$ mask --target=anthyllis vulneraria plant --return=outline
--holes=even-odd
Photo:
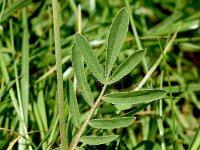
[[[72,48],[72,62],[74,70],[75,75],[77,79],[82,94],[85,100],[91,108],[86,118],[81,125],[80,119],[80,115],[77,100],[73,90],[73,86],[70,80],[69,85],[70,92],[69,101],[69,107],[72,118],[72,123],[76,128],[75,134],[68,149],[72,150],[76,148],[78,143],[81,142],[85,144],[93,145],[97,145],[107,143],[117,139],[119,135],[113,134],[108,134],[108,132],[103,132],[107,129],[111,129],[122,128],[126,127],[130,125],[135,121],[135,117],[133,117],[133,112],[122,116],[117,116],[108,118],[94,119],[92,118],[97,118],[94,113],[102,100],[105,103],[110,103],[114,105],[123,105],[128,107],[133,106],[140,104],[139,106],[143,105],[162,98],[166,95],[166,91],[160,90],[144,90],[125,92],[121,92],[106,94],[105,93],[107,86],[116,82],[122,78],[135,68],[145,55],[145,50],[139,50],[135,52],[125,59],[117,68],[118,69],[113,70],[113,66],[116,60],[121,48],[123,42],[126,36],[127,31],[129,22],[128,13],[126,8],[122,8],[117,14],[112,23],[109,34],[106,53],[106,57],[105,68],[99,63],[98,59],[84,36],[79,33],[76,33],[76,41]],[[95,101],[87,81],[84,69],[84,61],[92,74],[103,86],[99,96]],[[88,125],[92,128],[97,129],[105,129],[98,135],[85,136],[84,133],[85,130]]]

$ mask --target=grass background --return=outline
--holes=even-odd
[[[177,29],[181,24],[181,28],[171,50],[154,73],[144,88],[150,87],[155,88],[162,87],[169,92],[174,105],[174,109],[172,109],[170,99],[166,99],[155,103],[136,114],[137,120],[134,124],[123,130],[115,131],[120,133],[120,137],[117,142],[106,145],[111,149],[116,146],[119,149],[132,149],[139,143],[144,140],[148,140],[158,144],[165,143],[167,149],[173,149],[173,133],[179,149],[188,149],[191,142],[199,125],[200,113],[200,104],[199,100],[200,94],[200,81],[199,74],[200,58],[200,47],[199,43],[200,37],[199,21],[200,15],[200,0],[194,1],[180,0],[176,1],[170,0],[166,1],[158,0],[147,1],[145,0],[135,1],[129,0],[130,7],[140,39],[143,48],[147,50],[146,59],[149,70],[161,54],[166,44]],[[12,141],[19,137],[19,133],[23,134],[32,131],[37,133],[31,133],[26,137],[33,148],[44,149],[47,147],[58,147],[60,142],[57,123],[58,123],[57,113],[56,92],[55,56],[53,36],[53,31],[52,8],[50,0],[29,0],[25,1],[21,0],[1,0],[0,30],[0,64],[1,68],[0,73],[1,84],[0,93],[0,149],[6,149]],[[124,1],[116,0],[96,0],[68,1],[60,0],[60,25],[63,65],[64,93],[65,99],[67,96],[67,79],[73,79],[73,71],[71,61],[71,48],[75,38],[74,35],[78,28],[78,14],[77,5],[81,4],[82,13],[81,32],[88,40],[94,49],[102,65],[106,59],[103,53],[105,50],[106,41],[111,22],[119,9],[126,6]],[[140,65],[124,78],[115,84],[109,87],[109,91],[125,91],[134,89],[139,81],[144,77],[145,71],[141,63]],[[131,26],[129,24],[129,30],[116,64],[117,67],[129,54],[138,49]],[[88,81],[94,95],[98,95],[102,86],[97,83],[88,70],[87,71]],[[78,88],[77,92],[79,107],[84,119],[85,113],[89,108],[84,101]],[[164,131],[164,138],[161,139],[159,132]],[[106,106],[103,106],[99,111],[106,112]],[[173,129],[173,113],[174,111],[175,125]],[[15,144],[13,149],[23,148]],[[96,149],[106,147],[97,145]],[[86,149],[93,149],[89,145]],[[66,115],[68,114],[68,109],[66,108]],[[88,133],[93,132],[88,129]]]

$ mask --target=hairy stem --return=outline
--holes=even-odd
[[[100,94],[98,98],[94,104],[91,108],[88,115],[86,119],[82,125],[80,129],[73,139],[71,144],[69,148],[69,150],[74,150],[76,147],[78,143],[80,138],[88,124],[95,110],[101,101],[104,93],[107,86],[107,83],[105,83]]]
[[[62,70],[62,62],[61,53],[60,38],[59,21],[58,8],[58,4],[57,0],[52,0],[53,14],[54,33],[55,45],[55,55],[56,59],[57,77],[57,89],[58,103],[59,121],[60,128],[61,144],[61,149],[63,150],[68,149],[68,148],[65,124],[64,108],[64,104],[63,87]]]

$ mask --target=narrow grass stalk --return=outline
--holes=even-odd
[[[15,60],[14,64],[14,68],[15,76],[16,83],[17,95],[19,106],[20,111],[22,116],[22,119],[24,119],[23,110],[21,96],[20,86],[19,82],[19,78],[17,70],[17,63]]]
[[[166,150],[165,142],[164,137],[164,131],[163,122],[162,118],[160,118],[157,120],[159,131],[159,132],[161,140],[161,146],[162,150]]]
[[[148,72],[142,80],[134,90],[135,91],[137,91],[142,88],[142,87],[150,77],[155,70],[157,68],[164,56],[164,54],[165,56],[167,52],[171,50],[170,49],[175,39],[180,28],[180,26],[174,34],[172,38],[165,48],[163,54],[161,55],[160,56],[158,59]]]
[[[161,146],[162,150],[166,150],[166,148],[164,136],[164,132],[163,121],[163,117],[161,116],[163,116],[162,112],[163,114],[162,107],[163,109],[162,104],[163,100],[161,98],[159,101],[159,111],[158,109],[159,113],[159,119],[157,121],[160,135],[161,139]],[[161,73],[160,86],[161,90],[163,87],[163,71]]]
[[[29,93],[29,35],[28,28],[27,15],[26,8],[23,8],[22,11],[22,23],[23,29],[22,46],[22,57],[21,72],[22,76],[21,83],[21,96],[22,104],[23,114],[22,116],[27,127],[28,125],[28,111]],[[19,141],[18,149],[25,149],[26,147],[25,143],[26,143],[25,139],[23,138],[22,137]],[[20,122],[19,127],[19,133],[23,134],[27,134],[24,132],[23,131],[23,126]]]
[[[171,104],[172,118],[172,135],[173,145],[173,149],[176,149],[176,145],[175,132],[176,128],[175,130],[175,118],[174,107],[174,103],[172,95],[172,91],[170,78],[168,69],[167,68],[167,73],[168,83],[169,91]]]
[[[199,143],[200,139],[200,123],[199,121],[199,126],[196,132],[196,134],[195,134],[191,144],[190,145],[188,149],[189,150],[196,150],[200,148],[200,141]]]
[[[167,67],[168,67],[165,59],[165,55],[167,52],[167,50],[164,50],[163,59],[164,60],[167,72],[168,83],[170,96],[171,103],[172,117],[172,126],[173,130],[172,128],[173,136],[173,146],[174,150],[176,146],[175,143],[175,120],[174,107],[174,103],[172,97],[172,91],[170,79],[169,72]],[[164,129],[162,119],[162,100],[160,100],[160,118],[158,120],[158,125],[160,133],[161,139],[161,144],[162,150],[165,150],[166,148],[164,138]],[[161,89],[163,87],[162,83],[163,77],[163,72],[161,73],[162,77],[160,81],[160,85]],[[173,40],[174,39],[175,41],[175,34],[177,34],[177,33],[180,28],[180,26],[177,30],[177,31],[172,38],[169,43]],[[166,47],[166,48],[169,47],[168,49],[172,46],[169,46],[169,44]],[[162,51],[162,48],[160,42],[159,43],[161,49]]]
[[[22,102],[24,117],[25,123],[28,124],[28,110],[29,92],[29,39],[28,28],[27,15],[26,8],[23,8],[22,16],[23,18],[23,27],[24,31],[23,31],[22,48],[22,69],[21,73],[22,75],[21,84],[22,98]]]
[[[13,26],[12,17],[9,21],[9,28],[10,36],[11,48],[12,54],[14,58],[15,51],[14,44],[14,37]],[[8,2],[8,6],[11,6],[11,1],[9,0]]]
[[[130,6],[128,0],[125,0],[125,3],[128,10],[130,21],[131,26],[133,31],[137,46],[139,50],[143,49],[138,35],[137,30],[135,26],[134,20],[132,16]],[[147,73],[148,72],[148,68],[147,63],[145,58],[143,58],[142,61],[145,73]]]
[[[17,99],[14,92],[13,88],[11,87],[9,91],[9,94],[11,98],[12,102],[13,105],[17,114],[20,124],[22,124],[22,126],[23,132],[27,134],[27,128],[24,121],[23,116],[20,110]],[[2,43],[0,40],[0,65],[3,75],[4,80],[5,78],[5,83],[8,84],[9,84],[10,80],[8,71],[6,66],[4,60],[2,52]],[[29,137],[30,136],[26,135],[26,138],[29,139]],[[30,149],[32,149],[30,145],[29,148]]]
[[[66,129],[65,123],[64,108],[64,104],[63,87],[62,70],[62,62],[61,53],[60,38],[59,21],[58,8],[58,4],[57,0],[52,0],[53,14],[54,33],[55,45],[55,55],[56,59],[57,77],[57,87],[58,105],[59,119],[60,127],[61,145],[61,149],[63,150],[68,149]]]
[[[78,32],[81,33],[82,24],[81,11],[81,5],[79,3],[78,8]]]
[[[69,148],[69,150],[74,150],[76,147],[78,143],[80,138],[88,124],[95,110],[101,101],[107,86],[107,83],[105,83],[100,94],[98,98],[94,104],[91,108],[87,117],[82,125],[80,129],[73,139]]]
[[[164,137],[164,133],[163,120],[163,116],[162,112],[163,114],[162,108],[163,110],[162,104],[163,100],[161,98],[159,101],[158,111],[157,109],[159,116],[159,117],[157,121],[159,132],[161,140],[161,146],[162,150],[166,150],[165,140]],[[161,73],[160,83],[160,87],[162,90],[163,86],[163,70]],[[161,49],[161,44],[160,47]]]
[[[51,28],[49,28],[49,33],[48,31],[49,39],[49,51],[52,52],[53,50],[53,29]],[[52,24],[53,20],[52,19],[52,9],[49,5],[48,7],[48,11],[49,19],[49,24]]]
[[[0,18],[0,23],[1,23],[4,12],[6,1],[7,0],[3,0],[3,5],[1,9]]]

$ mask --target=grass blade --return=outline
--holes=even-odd
[[[110,94],[108,94],[103,97],[103,100],[109,103],[116,104],[134,104],[147,103],[151,102],[155,100],[157,100],[164,97],[167,93],[166,91],[162,90],[144,90],[140,91],[126,92],[121,92]]]
[[[33,110],[35,117],[35,119],[38,125],[40,131],[44,130],[44,127],[42,121],[43,123],[41,116],[40,111],[39,113],[39,108],[36,103],[33,104],[33,108],[34,112]],[[45,133],[44,132],[40,132],[41,138],[40,140],[45,138]],[[45,141],[42,145],[42,146],[44,150],[47,145],[47,141]]]
[[[3,21],[1,22],[6,21],[7,18],[11,16],[14,12],[30,4],[31,2],[32,4],[32,0],[28,0],[24,1],[25,0],[19,0],[21,1],[17,1],[11,5],[11,6],[6,9],[5,10],[2,20]]]
[[[92,50],[92,49],[85,38],[80,34],[78,33],[76,33],[76,41],[80,51],[81,51],[81,53],[88,67],[92,73],[96,78],[96,79],[102,83],[104,83],[103,68],[100,64],[96,56]]]
[[[29,35],[28,28],[27,15],[26,8],[23,8],[23,14],[22,12],[23,22],[24,29],[23,31],[22,48],[22,56],[21,73],[22,76],[21,81],[21,90],[22,102],[24,117],[25,123],[28,124],[28,111],[29,93]]]
[[[117,14],[111,26],[109,35],[108,40],[107,54],[106,61],[106,78],[108,78],[111,72],[113,65],[114,64],[116,59],[118,55],[123,42],[126,35],[128,29],[128,25],[129,21],[128,14],[126,8],[122,8]]]
[[[132,70],[134,69],[132,68],[136,68],[135,67],[142,59],[145,54],[145,50],[140,50],[136,52],[131,55],[123,61],[120,65],[115,71],[112,76],[109,82],[107,83],[111,84],[116,82],[126,75]]]
[[[24,27],[23,29],[22,46],[22,55],[21,72],[22,77],[21,80],[21,92],[22,102],[23,114],[24,118],[23,118],[26,125],[28,126],[28,112],[29,94],[29,39],[28,24],[27,17],[28,19],[27,12],[26,8],[23,8],[22,11],[22,23]],[[19,140],[18,149],[24,150],[26,146],[23,144],[26,144],[24,137]],[[19,133],[21,134],[25,134],[22,129],[21,129],[23,125],[20,122],[19,129]]]
[[[89,125],[95,128],[104,129],[110,129],[119,128],[126,127],[132,124],[135,120],[135,118],[133,117],[120,117],[122,118],[117,118],[101,119],[94,119],[90,121]]]
[[[78,128],[80,128],[80,115],[77,101],[76,96],[74,92],[73,84],[72,83],[70,79],[69,82],[69,87],[68,85],[69,93],[68,91],[69,97],[69,107],[72,118],[72,121],[74,125]]]
[[[119,136],[117,135],[110,135],[106,136],[87,136],[81,137],[80,141],[84,143],[85,144],[94,145],[98,145],[108,143],[114,140]]]
[[[75,74],[79,85],[81,90],[81,92],[87,103],[91,106],[93,103],[93,97],[91,91],[87,82],[84,70],[84,62],[83,62],[81,54],[78,47],[76,43],[75,43],[72,48],[72,66],[73,64]]]
[[[200,141],[199,143],[200,139],[200,125],[199,128],[197,130],[195,135],[189,148],[189,150],[196,150],[200,148]]]
[[[44,95],[44,91],[42,83],[39,84],[40,90],[38,93],[37,102],[37,107],[40,109],[38,109],[42,122],[44,129],[48,129],[48,120],[47,122],[48,118],[47,120],[46,110],[45,99]]]

